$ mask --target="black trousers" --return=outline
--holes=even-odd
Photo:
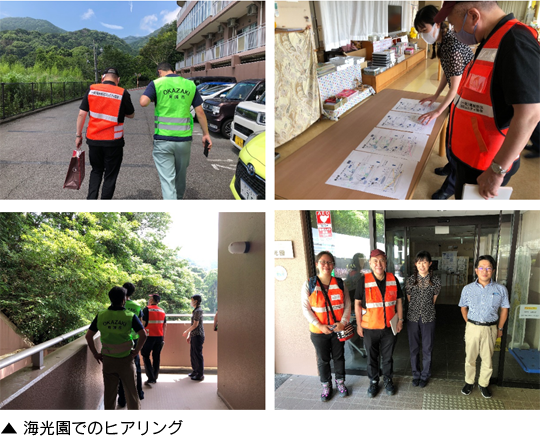
[[[89,146],[89,157],[92,168],[89,183],[89,189],[87,199],[98,199],[99,189],[103,179],[101,199],[112,199],[115,189],[116,182],[120,169],[123,158],[123,147],[111,147]]]
[[[332,382],[330,359],[334,361],[335,380],[341,379],[345,379],[345,367],[344,346],[344,342],[340,342],[336,333],[326,334],[319,334],[311,332],[311,340],[315,348],[317,357],[317,365],[321,383]]]
[[[431,375],[431,368],[432,352],[434,344],[435,328],[435,321],[424,323],[420,318],[418,322],[408,321],[407,325],[410,353],[411,364],[413,376],[413,379],[417,379],[428,380]],[[420,350],[422,350],[422,370],[420,370]]]
[[[364,343],[367,355],[367,371],[370,381],[379,381],[380,372],[379,363],[380,359],[382,362],[382,374],[385,379],[393,379],[393,353],[395,346],[397,337],[393,334],[390,327],[382,329],[364,329]]]
[[[456,167],[455,197],[457,199],[462,199],[463,195],[463,190],[464,184],[478,184],[477,179],[484,171],[473,168],[464,163],[454,156],[453,157]],[[510,180],[510,179],[518,170],[520,166],[520,159],[517,159],[513,164],[511,169],[505,176],[501,186],[506,186]]]
[[[140,357],[141,356],[137,355],[134,360],[135,365],[136,369],[136,381],[137,391],[139,395],[139,398],[144,398],[144,394],[142,386],[142,378],[140,362]],[[118,402],[121,406],[126,404],[125,394],[121,380],[119,383],[118,396]],[[133,339],[134,344],[135,348],[139,339]]]
[[[143,358],[145,368],[145,372],[148,378],[148,382],[155,382],[158,378],[160,367],[160,354],[164,344],[163,340],[163,336],[149,336],[146,341],[141,351]],[[150,355],[152,352],[152,362],[150,359]]]
[[[202,353],[205,337],[200,335],[190,336],[190,355],[193,372],[195,376],[199,377],[204,375],[204,358]]]

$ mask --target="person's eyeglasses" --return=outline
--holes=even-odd
[[[326,265],[330,266],[334,265],[334,262],[330,261],[319,261],[319,263],[323,266],[328,266]]]
[[[494,269],[490,267],[478,267],[477,269],[482,272],[483,271],[485,270],[486,272],[490,272]]]

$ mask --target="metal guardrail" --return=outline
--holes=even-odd
[[[40,344],[27,349],[7,358],[0,360],[0,370],[26,358],[31,357],[32,359],[32,368],[39,369],[43,367],[44,353],[45,350],[67,339],[87,330],[90,326],[90,324],[62,335]],[[187,313],[185,314],[166,314],[167,317],[191,317],[191,313]],[[210,314],[204,314],[203,317],[215,317],[214,313]]]
[[[32,111],[36,109],[45,107],[83,97],[89,86],[95,82],[90,81],[83,82],[17,82],[13,83],[9,82],[4,82],[0,83],[0,95],[1,119],[5,119],[17,115]]]
[[[0,361],[0,370],[28,357],[32,357],[32,368],[39,369],[43,367],[44,351],[52,346],[89,329],[90,324],[83,327],[52,339],[43,343],[27,349]]]

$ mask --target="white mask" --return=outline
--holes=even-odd
[[[420,34],[422,38],[426,43],[430,44],[434,44],[437,40],[439,36],[439,27],[438,27],[434,24],[432,27],[432,31],[429,33],[422,33]]]

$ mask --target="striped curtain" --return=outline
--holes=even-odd
[[[523,22],[526,16],[528,9],[529,1],[498,1],[497,3],[502,10],[507,14],[512,13],[514,14],[515,18],[522,22]]]

